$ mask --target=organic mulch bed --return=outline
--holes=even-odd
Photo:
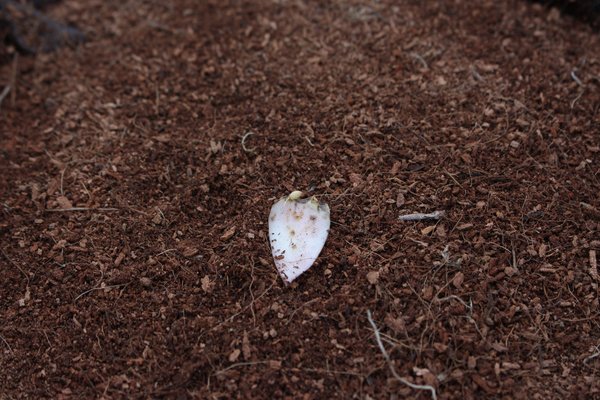
[[[508,398],[593,398],[599,396],[600,344],[597,259],[600,252],[600,35],[589,26],[552,9],[521,1],[436,2],[386,1],[66,1],[46,10],[49,16],[81,28],[88,41],[78,47],[14,59],[0,66],[0,89],[12,85],[0,108],[0,398],[431,398],[431,391],[414,389],[397,379],[433,387],[439,399]],[[331,207],[331,232],[317,263],[287,287],[276,273],[267,236],[269,208],[277,199],[297,189],[316,195]],[[399,215],[446,211],[440,221],[402,222]]]

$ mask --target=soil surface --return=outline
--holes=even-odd
[[[0,107],[0,399],[41,398],[239,398],[430,399],[431,391],[412,388],[397,379],[433,387],[438,399],[515,398],[573,399],[600,398],[600,320],[597,260],[600,254],[600,35],[587,25],[544,6],[522,1],[346,1],[264,0],[84,1],[68,0],[48,9],[49,16],[81,27],[88,40],[84,45],[34,57],[11,57],[0,68],[0,88],[13,85]],[[267,237],[267,219],[274,200],[298,188],[330,205],[332,224],[328,241],[316,264],[287,288],[277,275]],[[447,214],[439,221],[401,222],[399,215],[444,210]],[[389,357],[384,356],[367,315],[369,310]]]

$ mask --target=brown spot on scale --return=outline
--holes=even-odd
[[[311,215],[310,218],[311,221],[315,221],[317,217],[315,215]]]
[[[291,229],[290,228],[289,232],[291,236],[294,236],[296,234],[295,230]]]
[[[283,260],[285,256],[283,254],[275,257],[273,258],[276,260]]]

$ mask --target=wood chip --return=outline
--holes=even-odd
[[[206,293],[212,293],[215,284],[210,278],[207,274],[206,277],[205,275],[201,280],[201,284],[202,290]]]
[[[388,327],[390,327],[395,333],[400,334],[398,333],[403,333],[406,331],[406,327],[405,322],[402,318],[396,318],[391,315],[392,314],[387,314],[384,321]]]
[[[239,357],[241,353],[242,352],[238,349],[235,349],[229,356],[228,358],[229,362],[236,362]]]
[[[60,180],[57,178],[52,178],[48,183],[46,193],[51,196],[52,195],[56,193],[60,187]]]
[[[183,250],[183,255],[186,257],[191,257],[197,254],[198,254],[199,250],[197,248],[193,247],[185,247]]]
[[[539,247],[538,251],[539,257],[543,257],[542,258],[546,257],[547,252],[548,248],[548,246],[544,244],[541,244]]]
[[[435,226],[429,226],[427,227],[422,229],[421,232],[422,235],[429,235],[435,228]]]
[[[248,334],[245,330],[243,337],[242,344],[242,350],[243,358],[246,360],[250,360],[251,356],[251,348]]]
[[[475,369],[477,365],[477,359],[474,357],[469,355],[467,363],[469,369]]]
[[[396,206],[399,207],[403,206],[405,203],[405,197],[403,193],[399,192],[396,199]]]
[[[546,264],[542,265],[539,269],[540,272],[551,273],[555,273],[560,270],[547,262]]]
[[[442,224],[438,226],[437,227],[435,231],[437,236],[441,238],[445,238],[446,236],[446,230],[444,225]]]
[[[64,196],[59,196],[56,200],[61,209],[69,209],[73,207],[73,206],[70,200]]]
[[[416,213],[404,215],[403,215],[398,218],[402,221],[417,221],[434,220],[438,220],[444,216],[445,215],[445,211],[441,210],[442,211],[437,211],[430,213]]]
[[[508,362],[502,362],[502,368],[509,370],[509,369],[516,370],[521,369],[521,367],[518,363]]]
[[[152,284],[152,282],[150,278],[146,277],[141,277],[139,280],[141,285],[147,288],[151,286]]]
[[[160,225],[163,219],[161,213],[157,212],[152,219],[152,222],[157,225]]]
[[[234,235],[236,231],[236,227],[235,226],[231,226],[226,232],[225,230],[224,234],[219,238],[223,241],[229,240]]]
[[[497,393],[496,392],[496,391],[484,378],[479,375],[476,374],[472,376],[472,380],[484,391],[489,395]]]
[[[452,284],[457,288],[459,289],[461,288],[464,281],[464,274],[460,271],[456,273],[452,280]]]
[[[171,136],[167,134],[162,134],[154,137],[153,139],[161,143],[167,143],[171,141]]]
[[[120,252],[116,259],[115,259],[114,264],[117,268],[119,266],[125,257],[125,253],[124,252]]]
[[[378,271],[369,271],[371,272],[367,273],[367,278],[368,282],[372,285],[374,285],[378,282],[380,274]]]
[[[594,250],[590,250],[589,252],[590,270],[590,274],[595,281],[599,283],[600,279],[597,268],[597,262],[596,251]]]

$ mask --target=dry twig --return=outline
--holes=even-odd
[[[570,74],[572,79],[580,86],[583,86],[583,84],[581,80],[577,77],[576,73],[576,69],[572,69]]]
[[[432,213],[416,213],[404,215],[403,215],[398,218],[402,221],[417,221],[434,220],[438,220],[444,216],[445,215],[445,211],[441,210],[442,211],[436,211]]]
[[[241,143],[243,150],[248,153],[253,153],[255,152],[255,148],[250,148],[250,149],[245,146],[245,142],[248,137],[255,134],[253,133],[255,132],[249,131],[243,135]]]
[[[450,295],[442,298],[437,297],[433,300],[440,303],[442,302],[451,300],[455,300],[461,303],[464,307],[470,311],[468,312],[472,312],[472,304],[467,304],[463,299],[458,296],[454,295]]]
[[[237,316],[241,315],[253,306],[254,302],[262,298],[265,294],[269,292],[270,290],[274,285],[276,281],[274,279],[270,286],[266,289],[257,297],[252,301],[245,307],[240,311],[227,318],[219,323],[210,329],[213,331],[217,330],[220,327],[229,322],[234,320]]]
[[[586,366],[587,364],[587,363],[595,358],[599,357],[600,355],[600,346],[597,346],[596,349],[597,351],[593,354],[585,358],[583,362]]]
[[[427,63],[423,57],[419,54],[415,52],[414,52],[410,54],[412,55],[411,56],[422,65],[423,69],[427,70],[429,67]]]
[[[117,208],[104,208],[82,207],[70,207],[72,208],[54,209],[46,209],[45,212],[65,212],[84,211],[119,211],[119,209]]]
[[[14,353],[10,345],[2,335],[0,335],[0,340],[2,340],[2,341],[7,347],[10,352],[14,354]]]
[[[11,107],[14,107],[16,102],[17,86],[18,66],[19,56],[16,52],[13,58],[12,66],[10,76],[10,84],[11,90],[10,97]]]
[[[596,251],[594,250],[590,250],[589,252],[590,270],[590,274],[595,281],[598,282],[600,281],[600,278],[598,273]]]
[[[9,261],[9,263],[16,267],[25,277],[27,281],[27,286],[29,286],[29,275],[14,261],[9,257],[3,249],[0,249],[0,251],[5,258]]]
[[[392,374],[397,380],[406,385],[416,390],[426,390],[430,391],[433,400],[437,400],[437,397],[435,388],[429,385],[417,385],[410,382],[400,376],[396,371],[392,363],[391,359],[384,346],[381,339],[381,335],[379,330],[372,317],[370,310],[367,310],[367,316],[370,323],[374,331],[376,340],[381,352],[385,359]]]
[[[125,287],[129,285],[131,282],[126,283],[114,285],[104,286],[95,287],[83,292],[76,297],[73,301],[77,301],[80,298],[87,294],[97,290],[101,290],[105,289],[107,290],[121,287]]]
[[[215,372],[214,374],[215,376],[227,372],[227,371],[238,367],[255,365],[266,364],[267,364],[271,361],[265,360],[267,361],[262,361],[242,362],[232,364],[225,368]]]
[[[5,87],[1,93],[0,94],[0,106],[1,106],[3,101],[10,92],[11,90],[11,86],[10,84],[6,86]]]

